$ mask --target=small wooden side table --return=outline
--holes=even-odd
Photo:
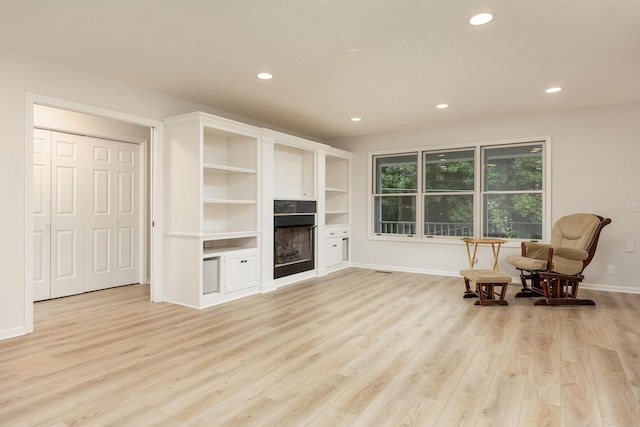
[[[494,258],[493,270],[498,271],[498,260],[500,249],[502,244],[508,241],[503,239],[489,238],[481,238],[479,239],[466,237],[461,239],[466,243],[469,265],[470,269],[473,269],[474,267],[478,245],[483,244],[489,244],[491,245]],[[473,245],[473,255],[471,252],[470,245]]]

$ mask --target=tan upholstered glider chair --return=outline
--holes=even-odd
[[[611,222],[611,219],[592,214],[574,214],[560,218],[553,226],[550,245],[536,242],[522,242],[520,256],[512,255],[506,258],[509,263],[519,270],[523,288],[515,297],[542,296],[544,300],[536,301],[535,305],[596,305],[592,300],[581,300],[577,298],[579,283],[585,278],[581,274],[593,258],[602,229]]]

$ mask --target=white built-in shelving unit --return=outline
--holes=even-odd
[[[351,154],[320,143],[200,112],[165,119],[165,137],[163,159],[163,211],[164,301],[197,308],[204,308],[275,288],[344,267],[349,265]],[[314,270],[278,280],[273,279],[273,200],[292,200],[315,201],[317,205],[315,240],[316,257]]]
[[[324,266],[325,270],[333,270],[347,266],[350,258],[349,249],[349,241],[351,233],[350,218],[350,170],[351,154],[341,151],[333,150],[325,153],[324,158],[324,247],[325,251]]]
[[[245,124],[199,112],[171,118],[165,120],[166,141],[164,158],[165,192],[165,239],[165,296],[168,301],[199,308],[203,308],[258,292],[259,247],[261,238],[259,221],[260,141],[261,129]],[[217,263],[214,268],[207,267],[207,262]]]
[[[349,190],[350,182],[349,178],[350,164],[350,159],[327,154],[325,159],[325,223],[328,225],[345,225],[349,224]]]

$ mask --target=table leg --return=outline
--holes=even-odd
[[[501,243],[497,243],[497,249],[494,243],[491,244],[494,258],[493,270],[498,271],[498,264],[499,256],[501,245]]]
[[[470,269],[473,269],[475,256],[474,257],[472,260],[471,255],[471,254],[469,246],[469,242],[465,242],[468,256],[468,260]],[[475,250],[474,253],[475,255]]]
[[[474,243],[473,257],[470,260],[471,268],[472,270],[475,263],[477,251],[478,243]]]

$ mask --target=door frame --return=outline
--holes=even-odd
[[[150,128],[150,139],[147,150],[142,150],[141,164],[149,164],[149,170],[144,169],[141,178],[141,187],[149,196],[150,204],[148,208],[150,225],[145,219],[141,221],[142,227],[141,233],[150,240],[149,255],[147,252],[146,239],[141,239],[139,251],[142,263],[140,277],[150,282],[150,301],[155,302],[163,302],[162,269],[162,240],[163,236],[162,225],[162,182],[163,122],[145,117],[33,93],[27,93],[25,105],[25,268],[25,333],[33,333],[33,222],[32,209],[33,187],[33,147],[34,105],[42,105],[107,118]],[[146,279],[146,258],[149,258],[149,277]],[[147,197],[141,197],[141,204],[145,207]],[[146,230],[151,230],[150,235]]]

